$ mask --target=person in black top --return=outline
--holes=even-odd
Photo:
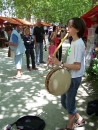
[[[37,70],[39,69],[35,67],[35,62],[34,49],[33,51],[34,47],[34,42],[33,38],[30,34],[30,30],[31,29],[27,28],[25,30],[25,35],[23,37],[24,44],[26,48],[26,58],[27,64],[27,68],[30,72],[31,68],[30,70],[30,57],[31,55],[32,68],[33,70]]]
[[[42,20],[38,19],[37,22],[36,26],[35,26],[33,34],[34,36],[35,47],[36,57],[36,64],[39,65],[39,63],[45,63],[43,60],[43,39],[46,45],[45,36],[45,32],[43,26],[41,25],[41,21]]]

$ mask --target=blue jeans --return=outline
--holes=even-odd
[[[77,92],[78,89],[81,82],[81,77],[77,77],[79,78],[72,78],[71,80],[71,84],[69,90],[68,89],[67,93],[63,94],[61,97],[61,103],[64,108],[68,111],[68,114],[76,114],[77,111],[75,105],[75,99]]]
[[[36,58],[35,59],[36,63],[42,62],[43,60],[43,42],[37,42],[38,45],[36,46],[35,47]]]

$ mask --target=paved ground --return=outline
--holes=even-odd
[[[45,130],[55,130],[62,127],[66,126],[68,120],[67,113],[61,105],[60,100],[60,96],[57,97],[50,94],[46,91],[45,86],[45,77],[42,77],[42,75],[47,75],[48,71],[45,71],[45,65],[42,64],[38,66],[39,70],[37,71],[31,70],[33,71],[29,72],[26,69],[26,63],[25,56],[24,54],[23,63],[23,78],[19,80],[11,78],[15,75],[16,70],[14,66],[13,59],[8,57],[7,58],[7,54],[8,48],[1,48],[0,51],[0,130],[4,130],[5,126],[8,124],[12,123],[18,119],[19,117],[30,114],[31,115],[38,115],[43,119],[45,120],[46,124]],[[87,102],[91,100],[92,100],[92,90],[90,87],[90,83],[87,83],[83,82],[79,89],[76,100],[77,100],[77,107],[80,114],[84,117],[86,121],[86,125],[83,127],[74,130],[98,130],[98,117],[93,116],[95,115],[90,116],[86,114],[86,110]],[[69,45],[67,42],[63,44],[63,53],[64,55],[64,51]],[[47,51],[44,51],[44,58],[46,61],[47,57]],[[15,130],[15,125],[13,129],[14,130]]]

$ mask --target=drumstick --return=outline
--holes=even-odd
[[[54,56],[58,50],[61,46],[67,37],[68,35],[68,33],[67,33],[64,38],[63,38],[61,42],[55,50],[53,54]]]

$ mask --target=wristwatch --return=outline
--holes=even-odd
[[[60,66],[63,68],[64,67],[64,63],[62,62]]]

